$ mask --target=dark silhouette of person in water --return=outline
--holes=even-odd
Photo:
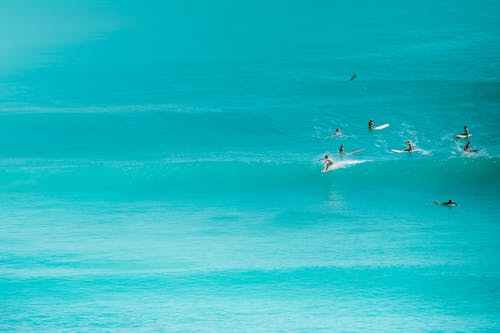
[[[469,137],[470,134],[469,133],[467,125],[464,125],[464,131],[463,135],[466,135],[464,136]]]
[[[450,199],[448,201],[441,204],[441,205],[446,206],[458,206],[458,203],[454,202]],[[434,201],[435,206],[440,204],[438,201]]]
[[[470,149],[470,143],[471,145],[470,141],[468,141],[465,146],[463,150],[464,152],[468,152],[472,151]]]
[[[372,130],[370,129],[372,129],[374,124],[373,120],[370,120],[368,124],[368,129]]]
[[[354,73],[350,79],[350,81],[352,81],[356,79],[357,75],[355,74]]]

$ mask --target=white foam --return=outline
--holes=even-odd
[[[80,107],[60,106],[49,107],[32,105],[13,105],[5,104],[0,106],[0,112],[5,113],[28,114],[36,113],[39,114],[62,113],[85,113],[110,113],[151,112],[178,113],[187,113],[191,114],[206,113],[218,113],[223,111],[215,108],[208,108],[185,106],[173,104],[152,104],[122,105],[100,106],[84,106]]]
[[[335,162],[330,166],[328,170],[333,170],[338,169],[351,167],[351,166],[363,163],[370,162],[372,161],[370,160],[343,160],[345,161],[341,161]]]

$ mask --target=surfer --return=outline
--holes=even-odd
[[[458,203],[454,202],[450,199],[446,202],[445,202],[440,205],[447,206],[458,206]],[[436,205],[439,205],[440,203],[437,201],[432,202]]]
[[[337,128],[333,134],[335,136],[342,134],[342,132]]]
[[[465,133],[461,134],[467,137],[469,137],[469,133],[467,125],[464,125],[464,132]]]
[[[344,145],[342,144],[339,149],[339,154],[344,155],[345,153],[344,149]]]
[[[412,143],[408,140],[407,139],[406,143],[408,146],[409,147],[405,149],[405,151],[409,151],[409,152],[413,151],[413,147]]]
[[[326,154],[322,160],[321,158],[322,163],[324,167],[325,172],[329,167],[333,164],[333,160],[327,155]]]
[[[374,124],[373,120],[370,120],[368,124],[368,129],[372,130],[370,129],[372,129]]]
[[[465,146],[463,150],[465,152],[469,152],[471,151],[470,146],[471,142],[470,144],[470,141],[468,141]]]
[[[354,81],[352,80],[356,79],[357,75],[355,74],[354,73],[350,79],[350,81]]]

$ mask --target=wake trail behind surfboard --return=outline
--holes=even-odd
[[[359,164],[369,162],[371,162],[371,160],[347,160],[345,161],[341,161],[335,162],[326,170],[321,170],[321,172],[327,172],[339,169],[346,168]]]

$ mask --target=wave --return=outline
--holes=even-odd
[[[98,105],[80,106],[76,107],[70,106],[55,106],[51,107],[47,106],[28,105],[20,104],[4,104],[0,106],[0,113],[7,114],[13,114],[62,114],[99,113],[128,113],[135,112],[139,113],[144,112],[175,113],[193,114],[208,113],[219,113],[223,112],[222,109],[214,108],[207,108],[191,106],[186,106],[174,104],[145,104],[123,105],[100,106]]]
[[[0,192],[36,192],[47,193],[52,192],[82,194],[95,194],[145,196],[179,195],[194,196],[199,194],[210,195],[223,194],[240,196],[247,192],[258,193],[270,196],[297,191],[314,195],[324,195],[325,191],[332,187],[357,186],[385,186],[385,188],[414,186],[419,187],[446,183],[461,184],[469,183],[474,185],[498,183],[499,166],[498,159],[488,159],[484,158],[440,160],[427,159],[367,160],[362,159],[335,161],[333,172],[321,173],[322,167],[319,161],[267,160],[244,161],[235,159],[229,160],[210,158],[198,160],[175,157],[149,161],[136,161],[104,160],[100,161],[80,160],[30,160],[24,159],[0,160]]]

